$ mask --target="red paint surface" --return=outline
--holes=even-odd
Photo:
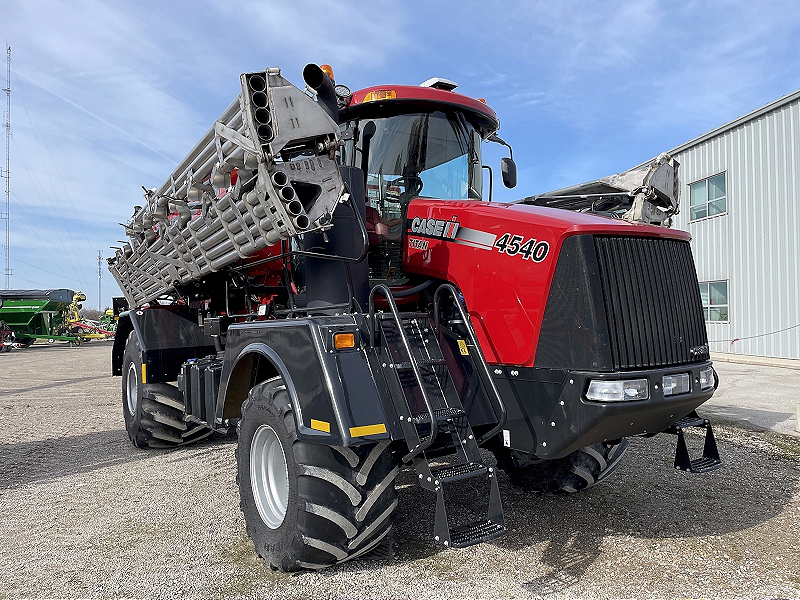
[[[664,228],[637,224],[569,211],[519,204],[515,205],[472,201],[451,201],[416,199],[409,205],[403,243],[405,270],[450,281],[462,291],[480,343],[489,363],[522,366],[533,366],[540,328],[551,282],[562,243],[569,235],[592,234],[656,237],[689,240],[689,233]],[[501,253],[496,247],[490,249],[476,248],[450,240],[436,239],[410,232],[413,217],[449,221],[455,217],[460,223],[459,236],[464,228],[482,231],[499,238],[506,233],[523,236],[523,241],[533,238],[549,243],[549,252],[541,262]],[[427,249],[423,250],[408,247],[410,237],[428,241]]]
[[[394,85],[385,85],[381,86],[375,86],[356,91],[351,96],[348,107],[352,107],[362,104],[366,94],[372,91],[389,90],[394,90],[396,94],[396,99],[375,100],[375,103],[407,102],[411,100],[419,100],[460,106],[482,114],[494,121],[498,121],[495,111],[485,104],[473,98],[455,92],[426,87]]]

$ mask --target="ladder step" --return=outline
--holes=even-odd
[[[447,364],[445,359],[418,359],[417,362],[418,367],[425,367],[443,365]],[[395,368],[399,370],[412,370],[412,365],[410,361],[403,361],[405,362],[396,363]]]
[[[704,456],[704,457],[697,459],[690,460],[690,465],[688,469],[681,469],[693,473],[706,473],[718,469],[724,465],[724,461],[718,458],[708,457]]]
[[[446,364],[446,360],[442,358],[440,359],[430,358],[432,359],[420,359],[417,361],[419,366],[433,366],[444,365]]]
[[[690,427],[705,427],[708,421],[695,415],[690,415],[681,419],[673,425],[677,428],[684,429]]]
[[[434,416],[438,422],[457,418],[462,416],[465,414],[463,410],[456,408],[446,408],[434,410]],[[430,415],[426,412],[422,413],[416,413],[412,415],[411,419],[414,424],[430,423]]]
[[[719,455],[711,424],[707,419],[703,419],[693,412],[666,430],[666,433],[677,435],[677,444],[674,465],[676,469],[686,472],[695,473],[705,473],[720,468],[724,464]],[[693,459],[690,457],[684,433],[684,429],[690,427],[700,427],[705,429],[706,433],[701,457]]]
[[[423,312],[407,312],[405,313],[398,313],[401,321],[410,321],[418,319],[428,319],[430,314]],[[389,320],[394,321],[394,315],[390,312],[384,312],[380,313],[377,313],[377,317],[382,320]]]
[[[431,473],[436,480],[441,483],[475,477],[487,473],[488,469],[486,465],[479,463],[470,462],[465,464],[464,463],[444,466],[431,469]]]
[[[457,548],[461,548],[488,541],[502,535],[506,530],[504,526],[493,522],[488,519],[453,529],[450,534],[451,547]]]

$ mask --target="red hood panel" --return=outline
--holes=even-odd
[[[585,234],[658,237],[689,240],[690,236],[685,232],[557,209],[519,204],[504,204],[473,201],[450,201],[417,199],[409,204],[404,237],[404,270],[451,281],[462,291],[480,342],[488,361],[494,364],[532,366],[549,289],[562,243],[567,236]]]

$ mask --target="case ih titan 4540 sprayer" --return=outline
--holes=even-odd
[[[419,86],[382,86],[354,92],[334,84],[330,71],[308,64],[303,92],[273,69],[241,75],[242,92],[160,188],[145,190],[145,200],[125,226],[129,239],[108,262],[132,309],[120,317],[113,353],[113,373],[122,376],[122,402],[128,434],[138,448],[182,446],[229,427],[238,427],[238,479],[243,513],[257,552],[273,567],[284,571],[322,568],[366,554],[388,538],[398,500],[393,483],[402,467],[412,468],[436,509],[433,538],[445,547],[462,547],[495,538],[506,530],[496,472],[479,450],[489,448],[513,484],[532,492],[577,491],[593,485],[617,469],[631,435],[677,434],[676,468],[702,473],[721,465],[709,423],[693,413],[716,390],[717,378],[710,362],[702,306],[687,233],[664,227],[677,209],[677,164],[665,154],[643,168],[556,193],[496,204],[483,198],[481,142],[498,142],[499,118],[485,103],[454,92],[454,83],[435,78]],[[465,484],[486,487],[485,506],[453,509],[451,490]],[[706,429],[703,457],[690,459],[682,433],[687,427]],[[517,177],[513,159],[502,159],[503,183],[512,188]]]

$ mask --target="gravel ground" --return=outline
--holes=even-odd
[[[668,598],[683,597],[800,598],[800,439],[730,426],[715,428],[726,468],[701,477],[673,471],[674,437],[634,438],[622,468],[611,478],[588,491],[574,495],[536,496],[515,491],[502,474],[500,481],[509,532],[493,542],[460,550],[438,551],[430,542],[434,496],[414,485],[410,472],[400,476],[394,557],[353,562],[321,572],[288,575],[272,572],[257,558],[245,531],[235,481],[235,437],[216,437],[193,447],[171,451],[140,451],[129,445],[121,414],[120,379],[109,376],[111,343],[93,342],[78,348],[42,345],[0,356],[0,597],[276,597],[443,598],[498,597]]]

